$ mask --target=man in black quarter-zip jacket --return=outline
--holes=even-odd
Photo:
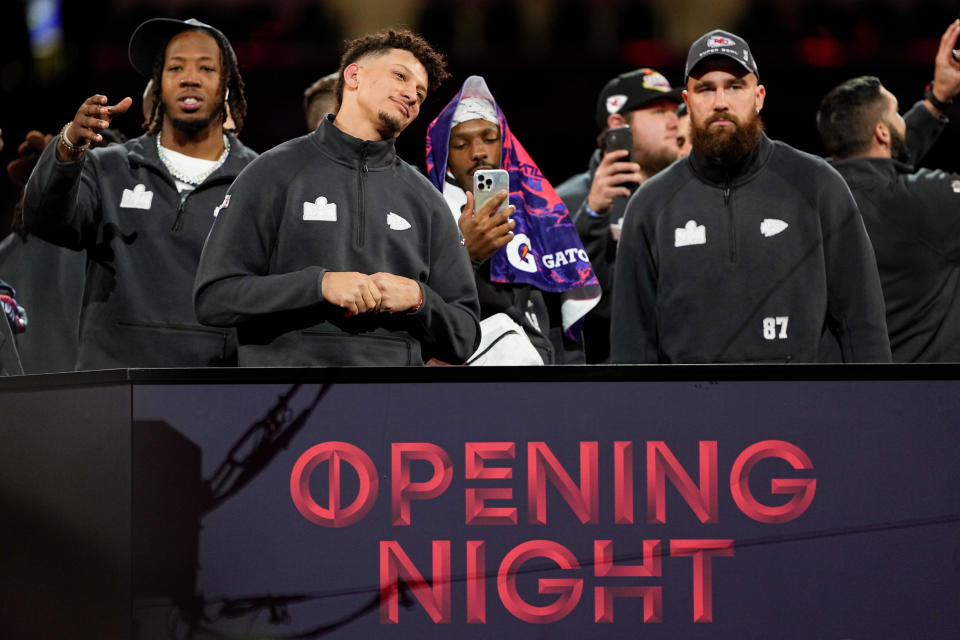
[[[816,118],[821,137],[836,169],[846,180],[860,208],[876,254],[886,306],[887,321],[894,362],[960,362],[960,173],[913,167],[933,145],[949,121],[944,112],[960,92],[960,63],[954,51],[960,31],[960,20],[954,20],[943,35],[935,61],[934,80],[921,100],[901,118],[896,97],[874,76],[856,77],[834,88],[822,101]]]
[[[43,153],[25,189],[24,223],[28,231],[52,243],[86,252],[86,273],[80,315],[78,369],[233,365],[236,361],[236,344],[233,332],[201,326],[196,317],[191,300],[192,285],[203,243],[230,183],[256,155],[222,129],[228,101],[239,130],[247,109],[234,51],[224,35],[215,28],[193,20],[155,19],[141,23],[130,40],[129,55],[135,70],[154,81],[157,100],[145,126],[147,133],[123,144],[86,151],[91,143],[100,141],[112,118],[128,110],[133,102],[129,97],[111,106],[103,95],[89,97]]]
[[[749,45],[737,36],[717,29],[696,40],[687,56],[685,98],[690,114],[693,152],[644,184],[628,203],[616,266],[611,337],[615,363],[818,362],[836,355],[845,362],[889,362],[891,357],[886,331],[883,302],[874,255],[853,197],[840,176],[825,161],[765,137],[759,117],[765,95]]]
[[[338,112],[325,118],[316,131],[266,152],[240,175],[221,204],[219,215],[204,248],[195,284],[195,303],[199,320],[214,326],[237,326],[241,366],[418,365],[434,357],[447,363],[462,363],[476,348],[479,337],[479,304],[469,257],[442,195],[417,171],[397,157],[393,140],[418,114],[426,93],[447,76],[443,59],[423,39],[407,31],[390,31],[362,37],[349,43],[341,61],[337,88]]]

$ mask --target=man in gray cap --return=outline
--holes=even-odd
[[[823,160],[766,138],[759,114],[767,93],[759,83],[757,64],[745,40],[720,29],[703,35],[689,48],[683,97],[690,113],[693,152],[647,182],[634,194],[627,207],[616,266],[611,339],[613,361],[624,363],[803,362],[838,360],[846,362],[890,362],[882,296],[874,256],[855,202],[839,174]]]
[[[236,347],[233,332],[201,326],[196,318],[191,300],[192,284],[203,243],[232,180],[256,155],[223,129],[227,102],[238,129],[242,129],[246,108],[235,52],[221,31],[195,20],[151,19],[138,26],[129,43],[129,56],[134,69],[153,81],[154,103],[144,125],[146,133],[123,144],[88,150],[91,144],[100,141],[113,118],[127,112],[133,101],[128,97],[111,106],[102,94],[88,98],[43,153],[25,189],[24,222],[29,231],[54,244],[86,252],[87,266],[80,316],[80,340],[77,369],[129,367],[210,366],[235,364]]]
[[[591,158],[587,171],[569,178],[555,189],[571,214],[602,288],[602,300],[586,317],[583,331],[586,363],[603,363],[609,360],[610,302],[613,285],[613,271],[620,229],[627,200],[639,185],[675,161],[679,153],[676,107],[681,100],[680,89],[673,89],[665,77],[654,69],[642,68],[616,76],[604,86],[597,100],[596,121],[601,130],[597,138],[598,148]],[[627,139],[632,141],[632,149],[607,148],[608,131],[628,126]]]

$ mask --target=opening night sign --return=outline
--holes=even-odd
[[[448,491],[456,473],[461,473],[465,486],[462,497],[465,525],[518,527],[518,502],[526,507],[526,526],[548,526],[547,487],[557,490],[565,505],[554,502],[551,509],[568,508],[584,526],[600,524],[600,459],[613,461],[613,524],[667,524],[666,487],[670,483],[702,525],[719,523],[718,441],[699,441],[697,481],[662,440],[645,442],[643,470],[635,465],[641,447],[633,441],[617,441],[602,457],[598,441],[579,442],[579,470],[564,468],[546,441],[464,443],[461,471],[456,469],[450,452],[428,442],[395,442],[390,444],[389,477],[391,525],[416,528],[416,503],[437,499]],[[665,562],[687,562],[690,568],[694,623],[713,622],[713,574],[734,557],[736,545],[733,539],[703,538],[642,540],[642,561],[618,561],[612,539],[594,539],[591,562],[582,564],[575,552],[557,540],[531,539],[514,546],[501,558],[488,558],[486,539],[431,540],[431,558],[415,557],[396,540],[379,540],[380,623],[400,624],[399,593],[402,581],[435,624],[452,623],[451,554],[462,554],[465,561],[466,619],[467,624],[485,624],[492,598],[515,618],[536,625],[561,621],[579,606],[591,606],[584,593],[584,571],[606,583],[593,587],[593,621],[599,624],[614,622],[617,600],[642,599],[644,623],[662,622],[663,588],[656,583]],[[290,477],[290,493],[297,511],[310,522],[324,528],[347,528],[360,522],[372,511],[380,491],[380,470],[365,450],[346,442],[329,440],[309,448],[297,459]],[[817,489],[811,460],[801,448],[784,440],[764,440],[747,447],[737,456],[729,471],[729,493],[737,508],[751,520],[770,525],[784,524],[800,517],[809,509]],[[780,497],[769,504],[751,491],[749,478],[758,462],[776,458],[801,474],[772,478],[769,492]],[[550,600],[548,604],[531,603],[521,595],[517,575],[545,562],[552,568],[536,580],[539,594]],[[326,468],[329,496],[311,494],[311,477],[323,464]],[[343,480],[349,473],[360,479],[356,495],[343,496]],[[646,512],[638,515],[636,489],[644,477]],[[425,480],[413,481],[413,464],[430,472]],[[496,595],[488,585],[487,576],[495,576]],[[525,467],[525,479],[514,470]]]

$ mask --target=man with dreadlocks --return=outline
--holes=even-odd
[[[424,98],[447,76],[444,60],[423,39],[409,31],[390,31],[362,37],[347,44],[338,73],[336,116],[328,114],[314,132],[271,149],[250,165],[231,187],[204,248],[194,288],[198,318],[215,326],[237,326],[241,366],[418,365],[434,357],[447,363],[462,363],[475,350],[479,333],[477,293],[467,252],[461,244],[457,227],[440,193],[416,170],[396,156],[395,139],[418,115]]]
[[[236,349],[233,333],[199,325],[191,301],[192,283],[203,244],[230,183],[256,155],[223,129],[227,102],[238,131],[243,127],[246,105],[235,53],[221,31],[195,20],[151,19],[140,25],[130,39],[129,54],[133,68],[153,82],[153,106],[145,123],[146,134],[119,145],[87,150],[92,143],[100,141],[113,118],[127,111],[133,102],[129,97],[111,106],[103,94],[88,98],[43,153],[26,187],[23,219],[29,231],[53,243],[87,253],[87,267],[80,316],[80,343],[76,369],[131,367],[235,365]]]

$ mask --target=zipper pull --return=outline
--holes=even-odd
[[[180,201],[180,205],[178,207],[177,212],[171,231],[176,232],[181,231],[183,226],[182,221],[182,216],[184,207],[185,199]]]
[[[728,206],[729,202],[731,190],[729,185],[728,185],[724,187],[723,195],[724,197],[724,204]]]

